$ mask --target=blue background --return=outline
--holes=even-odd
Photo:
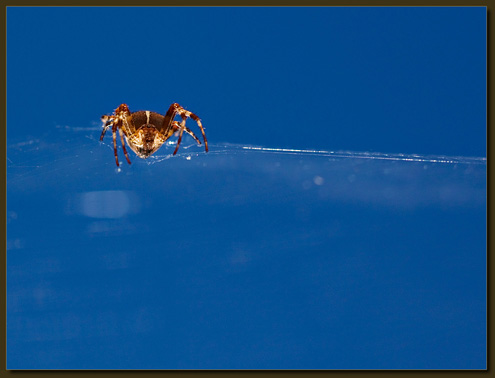
[[[486,8],[342,8],[8,8],[7,15],[7,368],[313,368],[346,369],[392,368],[483,369],[486,365]],[[131,153],[132,166],[127,165],[119,146],[121,168],[116,170],[110,134],[100,145],[100,115],[110,113],[123,101],[133,110],[165,111],[175,101],[202,117],[211,149],[207,155],[187,137],[177,156],[172,158],[173,144],[164,147],[146,161]],[[252,150],[250,144],[276,149],[310,149],[322,152]]]
[[[40,134],[39,121],[73,124],[72,119],[86,125],[125,102],[134,110],[164,111],[176,101],[202,117],[211,140],[279,147],[473,156],[485,156],[486,100],[486,8],[421,8],[145,8],[8,8],[8,111],[9,137],[21,134]],[[22,130],[14,126],[19,113],[29,115],[32,120],[23,123]]]

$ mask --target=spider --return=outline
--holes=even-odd
[[[166,140],[167,140],[176,132],[180,132],[173,155],[177,153],[182,137],[184,131],[191,135],[200,146],[201,142],[197,137],[185,124],[188,117],[196,121],[202,133],[205,145],[205,151],[208,152],[208,146],[205,134],[204,129],[198,116],[186,110],[177,103],[173,103],[169,108],[165,115],[149,111],[143,111],[131,112],[126,104],[121,104],[112,115],[103,115],[101,118],[104,123],[100,139],[101,142],[107,130],[111,127],[113,135],[114,153],[117,166],[119,166],[119,162],[117,152],[116,132],[119,132],[123,150],[128,163],[131,164],[124,142],[124,135],[129,147],[141,158],[146,159],[158,150]],[[177,114],[183,119],[180,123],[174,119]]]

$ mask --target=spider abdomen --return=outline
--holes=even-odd
[[[164,122],[164,116],[154,112],[148,111],[136,111],[138,112],[131,113],[130,117],[134,126],[136,130],[145,125],[153,125],[155,128],[160,129]]]

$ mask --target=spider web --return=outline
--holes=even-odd
[[[210,143],[210,151],[206,153],[186,134],[177,155],[172,155],[175,148],[175,137],[164,144],[160,150],[146,160],[140,159],[130,151],[132,165],[127,164],[119,147],[120,167],[115,166],[112,137],[99,142],[101,126],[88,127],[57,126],[41,136],[7,141],[7,175],[8,249],[22,246],[27,235],[23,230],[33,226],[22,226],[20,213],[30,218],[35,209],[49,202],[51,207],[39,211],[58,213],[60,218],[72,223],[74,215],[87,217],[86,230],[89,234],[137,232],[137,228],[129,222],[129,217],[145,212],[157,215],[177,206],[186,208],[194,207],[243,206],[247,204],[275,206],[286,203],[301,208],[301,213],[305,213],[304,204],[313,204],[307,208],[337,205],[371,207],[388,211],[423,209],[427,207],[446,209],[466,208],[483,210],[486,205],[486,158],[474,157],[431,156],[366,152],[306,150],[240,145],[225,143]],[[147,224],[143,224],[141,229],[151,231]]]
[[[172,156],[177,138],[173,137],[148,159],[140,159],[129,150],[132,165],[127,165],[120,145],[118,149],[120,167],[115,167],[112,137],[99,142],[100,126],[89,127],[57,126],[42,136],[9,141],[7,148],[7,170],[8,188],[16,188],[22,192],[27,186],[40,187],[51,182],[49,178],[66,180],[66,184],[77,183],[82,176],[87,177],[89,183],[105,185],[105,181],[112,181],[112,174],[132,175],[150,181],[151,175],[200,174],[199,170],[233,170],[229,174],[245,171],[251,175],[255,172],[259,181],[285,180],[288,187],[304,191],[309,187],[318,188],[320,197],[370,202],[376,201],[385,206],[414,206],[427,203],[468,203],[472,201],[484,202],[486,175],[486,157],[463,157],[366,152],[289,149],[221,143],[210,143],[210,152],[206,154],[189,135],[185,134],[178,153]],[[148,168],[140,172],[143,166]],[[372,196],[370,186],[374,188]]]

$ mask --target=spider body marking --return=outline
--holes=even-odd
[[[185,125],[187,118],[191,118],[196,121],[201,131],[205,145],[205,151],[208,152],[208,145],[203,126],[198,116],[193,113],[186,110],[177,103],[173,103],[169,108],[165,115],[150,111],[143,111],[131,112],[126,104],[122,104],[116,109],[112,115],[103,115],[101,118],[104,124],[100,139],[101,142],[107,130],[111,127],[112,131],[115,158],[117,166],[119,166],[117,150],[117,139],[116,134],[119,133],[124,154],[128,163],[131,164],[125,145],[124,138],[130,148],[141,158],[146,159],[158,150],[174,133],[178,132],[179,134],[175,149],[173,155],[177,153],[182,137],[184,131],[191,135],[200,146],[201,142],[195,134]],[[174,120],[178,114],[182,119],[180,123]]]

